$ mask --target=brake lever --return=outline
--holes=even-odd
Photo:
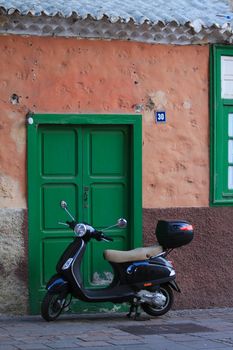
[[[112,237],[108,237],[102,236],[101,239],[102,241],[111,242],[113,241]]]
[[[102,237],[101,241],[110,242],[110,240],[103,238]]]

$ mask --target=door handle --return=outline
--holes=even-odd
[[[88,208],[88,195],[89,187],[84,187],[83,200],[83,204],[84,208]]]

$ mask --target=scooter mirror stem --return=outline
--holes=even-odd
[[[110,229],[111,228],[117,227],[121,228],[125,228],[127,225],[127,220],[122,218],[121,218],[119,219],[118,219],[117,223],[102,230],[103,232]]]
[[[61,208],[65,210],[68,215],[70,216],[73,221],[75,221],[75,219],[72,215],[68,210],[68,206],[66,202],[65,202],[63,199],[60,203]]]
[[[112,225],[108,227],[103,229],[102,232],[106,231],[119,225],[115,224],[113,225]]]

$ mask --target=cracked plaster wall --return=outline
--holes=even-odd
[[[59,38],[2,36],[0,43],[1,56],[0,107],[0,215],[2,224],[0,233],[1,245],[0,265],[4,273],[1,279],[0,300],[8,300],[5,304],[1,302],[1,312],[7,311],[22,312],[27,308],[26,274],[20,274],[16,267],[21,261],[25,267],[27,260],[27,252],[25,248],[26,232],[23,225],[26,205],[26,116],[28,112],[41,113],[131,113],[140,112],[143,116],[143,208],[189,207],[208,207],[209,185],[208,141],[208,70],[209,46],[182,46],[156,45],[118,41],[108,41],[82,40]],[[165,110],[167,114],[167,123],[162,125],[155,124],[153,113],[158,110]],[[11,286],[10,276],[16,276],[15,293],[9,296],[8,291]],[[14,260],[13,266],[9,261],[9,256]],[[17,224],[16,237],[13,227]]]
[[[6,36],[1,38],[0,47],[2,54],[1,60],[0,105],[1,110],[0,125],[1,148],[0,153],[0,192],[1,198],[0,207],[26,207],[26,136],[25,117],[28,112],[53,113],[133,113],[141,110],[143,117],[143,206],[147,208],[159,207],[196,206],[208,206],[209,183],[208,144],[208,66],[209,50],[208,46],[183,46],[155,45],[117,41],[113,42],[80,40],[59,38],[43,38],[33,37],[29,38]],[[154,121],[154,111],[165,110],[167,114],[167,124],[156,125]]]
[[[25,210],[19,209],[0,209],[0,313],[19,314],[24,314],[27,312],[28,298],[27,275],[27,246],[26,223],[26,215]]]

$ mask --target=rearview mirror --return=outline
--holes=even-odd
[[[125,228],[127,225],[127,220],[123,218],[120,218],[119,220],[118,218],[117,225],[119,228]]]
[[[61,208],[63,209],[67,209],[67,207],[68,207],[66,202],[65,202],[63,199],[60,203]]]

